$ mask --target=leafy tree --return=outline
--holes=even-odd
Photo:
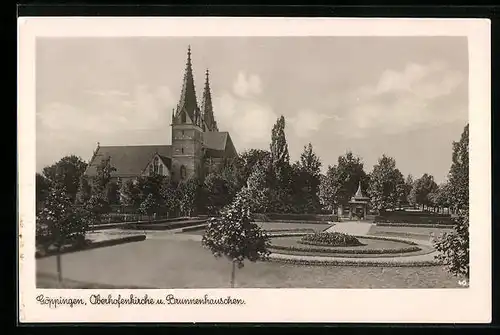
[[[281,115],[272,129],[272,135],[270,148],[271,156],[271,161],[274,180],[273,181],[273,189],[276,190],[277,201],[281,202],[285,202],[287,201],[286,197],[288,194],[290,167],[290,159],[285,134],[285,118]]]
[[[149,219],[150,222],[151,220],[151,216],[158,211],[159,205],[157,201],[157,200],[152,193],[151,193],[147,195],[147,196],[141,204],[139,208],[139,212],[142,214],[147,215]]]
[[[112,173],[117,170],[110,164],[110,158],[103,159],[96,169],[96,175],[93,177],[91,185],[91,198],[85,203],[84,208],[90,213],[92,225],[97,225],[102,223],[102,215],[108,213],[110,210],[110,203],[108,197],[108,185],[110,182]]]
[[[396,163],[394,158],[383,155],[374,167],[370,177],[370,184],[369,189],[370,199],[372,206],[381,212],[385,211],[387,209],[393,209],[398,205],[398,201],[400,197],[398,193],[398,185],[404,184],[403,176],[400,171],[396,167]]]
[[[266,181],[267,173],[267,167],[265,162],[261,163],[255,164],[252,172],[247,180],[246,188],[250,194],[250,208],[252,212],[257,213],[263,213],[267,212],[269,205],[270,195],[270,191]]]
[[[191,178],[186,180],[179,183],[177,190],[177,196],[179,200],[179,208],[182,215],[189,216],[197,212],[199,200],[200,200],[200,188],[198,180],[195,178]]]
[[[62,283],[61,249],[68,244],[82,243],[85,238],[85,234],[88,228],[88,214],[85,210],[74,207],[71,199],[67,193],[63,185],[55,183],[51,188],[49,193],[45,201],[44,207],[38,214],[36,219],[37,235],[37,244],[41,245],[47,250],[51,245],[56,248],[57,270],[59,283]]]
[[[424,207],[427,206],[432,205],[432,203],[430,195],[437,191],[438,187],[434,180],[433,176],[425,173],[422,177],[415,181],[412,189],[410,193],[410,197],[413,203],[421,205]]]
[[[87,202],[90,198],[92,193],[92,189],[89,180],[88,176],[84,175],[83,174],[80,178],[79,187],[76,197],[76,203],[79,204],[83,204]]]
[[[338,197],[340,184],[337,181],[337,166],[328,166],[326,174],[321,177],[320,186],[320,200],[323,207],[333,212],[334,212],[337,207],[339,203]]]
[[[320,207],[319,193],[320,179],[320,173],[321,163],[319,157],[315,154],[311,142],[308,145],[304,147],[304,150],[297,165],[298,184],[302,187],[305,192],[300,192],[304,194],[305,203],[304,210],[307,212],[317,212]]]
[[[177,185],[173,184],[170,179],[166,179],[162,185],[160,192],[162,200],[162,202],[165,207],[166,213],[168,217],[171,214],[176,214],[179,209],[179,200],[177,196]]]
[[[266,168],[266,179],[270,177],[268,175],[271,171],[271,152],[269,151],[258,149],[251,149],[242,153],[239,157],[241,167],[240,174],[244,185],[253,171],[256,164],[260,164]]]
[[[470,262],[469,251],[469,208],[468,157],[468,144],[469,128],[468,124],[464,129],[459,142],[453,142],[453,148],[452,163],[449,175],[449,185],[444,190],[449,196],[449,203],[459,210],[459,216],[455,221],[453,233],[444,234],[434,242],[435,249],[440,253],[437,258],[445,263],[451,273],[457,276],[464,276],[469,280],[469,266]]]
[[[120,204],[120,183],[117,181],[111,181],[107,184],[106,189],[106,198],[109,204],[112,205],[116,205]]]
[[[37,212],[39,211],[40,207],[39,205],[44,203],[50,191],[50,187],[51,185],[50,180],[45,177],[41,174],[40,173],[36,173],[36,181],[35,179],[36,187],[36,198]]]
[[[234,200],[222,213],[221,218],[210,218],[207,229],[202,239],[202,245],[211,251],[215,257],[226,257],[232,262],[231,281],[231,287],[233,288],[235,284],[235,279],[236,267],[241,268],[244,266],[244,259],[255,262],[268,256],[269,238],[251,218],[250,203],[251,193],[246,186],[236,196]]]
[[[467,124],[464,129],[460,139],[458,142],[453,142],[452,164],[450,169],[449,176],[451,200],[451,204],[458,210],[464,210],[468,208],[469,204],[469,125]]]
[[[206,201],[207,208],[210,214],[216,214],[224,207],[229,204],[232,199],[235,195],[233,193],[235,189],[231,183],[231,181],[228,181],[226,176],[220,172],[215,170],[210,173],[205,179],[204,184],[204,189]]]
[[[52,182],[62,185],[66,191],[71,201],[74,201],[79,187],[80,178],[84,173],[87,167],[87,163],[82,160],[81,158],[74,155],[64,157],[52,165],[43,168],[42,172],[43,176]]]
[[[122,183],[120,190],[120,194],[121,204],[128,207],[138,208],[141,202],[140,195],[140,191],[137,186],[134,180],[129,179]]]
[[[360,157],[355,156],[350,150],[344,155],[339,157],[334,181],[336,185],[337,192],[336,197],[339,204],[346,205],[354,195],[358,188],[361,180],[363,190],[367,188],[368,179],[364,171],[364,167]]]
[[[116,171],[116,168],[113,167],[110,162],[110,157],[102,160],[100,164],[96,168],[96,174],[93,178],[91,186],[93,196],[98,194],[106,197],[106,191],[108,183],[110,182],[112,177],[112,173]]]
[[[415,205],[416,204],[412,202],[410,195],[413,188],[414,180],[413,181],[413,176],[410,174],[406,177],[404,190],[405,194],[405,200],[407,204],[411,205]]]
[[[466,207],[460,214],[460,216],[455,220],[454,231],[450,233],[446,233],[441,237],[434,241],[434,246],[439,253],[436,258],[444,263],[447,267],[450,273],[456,276],[464,276],[468,281],[469,277],[469,213]]]

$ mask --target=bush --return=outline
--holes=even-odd
[[[265,214],[259,213],[257,214],[253,214],[253,219],[257,221],[268,222],[273,221],[277,222],[282,221],[284,222],[289,221],[300,221],[305,222],[309,221],[314,222],[338,222],[339,220],[337,215],[311,214],[301,214],[279,213],[267,213]]]
[[[276,258],[271,255],[268,259],[268,261],[286,264],[295,265],[303,265],[326,266],[348,266],[371,267],[411,267],[434,266],[442,264],[437,261],[422,261],[406,262],[403,264],[399,262],[395,261],[388,260],[383,262],[378,262],[356,261],[345,259],[347,260],[313,260],[294,258]]]
[[[347,247],[348,246],[357,246],[364,245],[355,237],[347,234],[336,232],[320,232],[308,235],[305,235],[300,241],[305,244],[309,244],[327,246]]]

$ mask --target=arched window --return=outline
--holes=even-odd
[[[152,163],[149,167],[149,175],[153,175],[154,173],[154,168]]]
[[[181,153],[184,154],[184,148],[182,146],[181,151]]]
[[[163,175],[163,166],[161,163],[159,166],[159,174],[162,175]]]
[[[158,174],[159,170],[159,158],[157,157],[155,157],[154,162],[154,173],[157,174]]]
[[[182,165],[180,169],[180,177],[183,181],[186,177],[186,169],[184,165]]]

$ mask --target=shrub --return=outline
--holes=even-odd
[[[300,240],[305,244],[312,244],[328,246],[337,246],[341,247],[354,246],[359,246],[363,244],[355,237],[347,234],[336,232],[318,232],[310,235],[306,235]]]
[[[296,258],[278,258],[271,255],[268,259],[268,261],[286,264],[295,265],[303,265],[326,266],[349,266],[372,267],[411,267],[434,266],[441,264],[437,261],[421,261],[407,262],[403,263],[389,260],[381,262],[356,261],[348,260],[312,260]]]

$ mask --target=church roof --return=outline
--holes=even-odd
[[[229,133],[227,132],[204,132],[203,135],[203,141],[204,145],[207,149],[220,150],[225,150],[227,141],[229,137]]]
[[[136,146],[99,146],[85,173],[87,175],[92,176],[96,175],[97,167],[103,159],[110,158],[110,164],[117,170],[111,175],[124,177],[129,176],[136,176],[140,175],[144,168],[157,152],[165,162],[170,162],[171,152],[172,154],[171,145],[138,145]],[[167,167],[171,167],[169,163]]]

